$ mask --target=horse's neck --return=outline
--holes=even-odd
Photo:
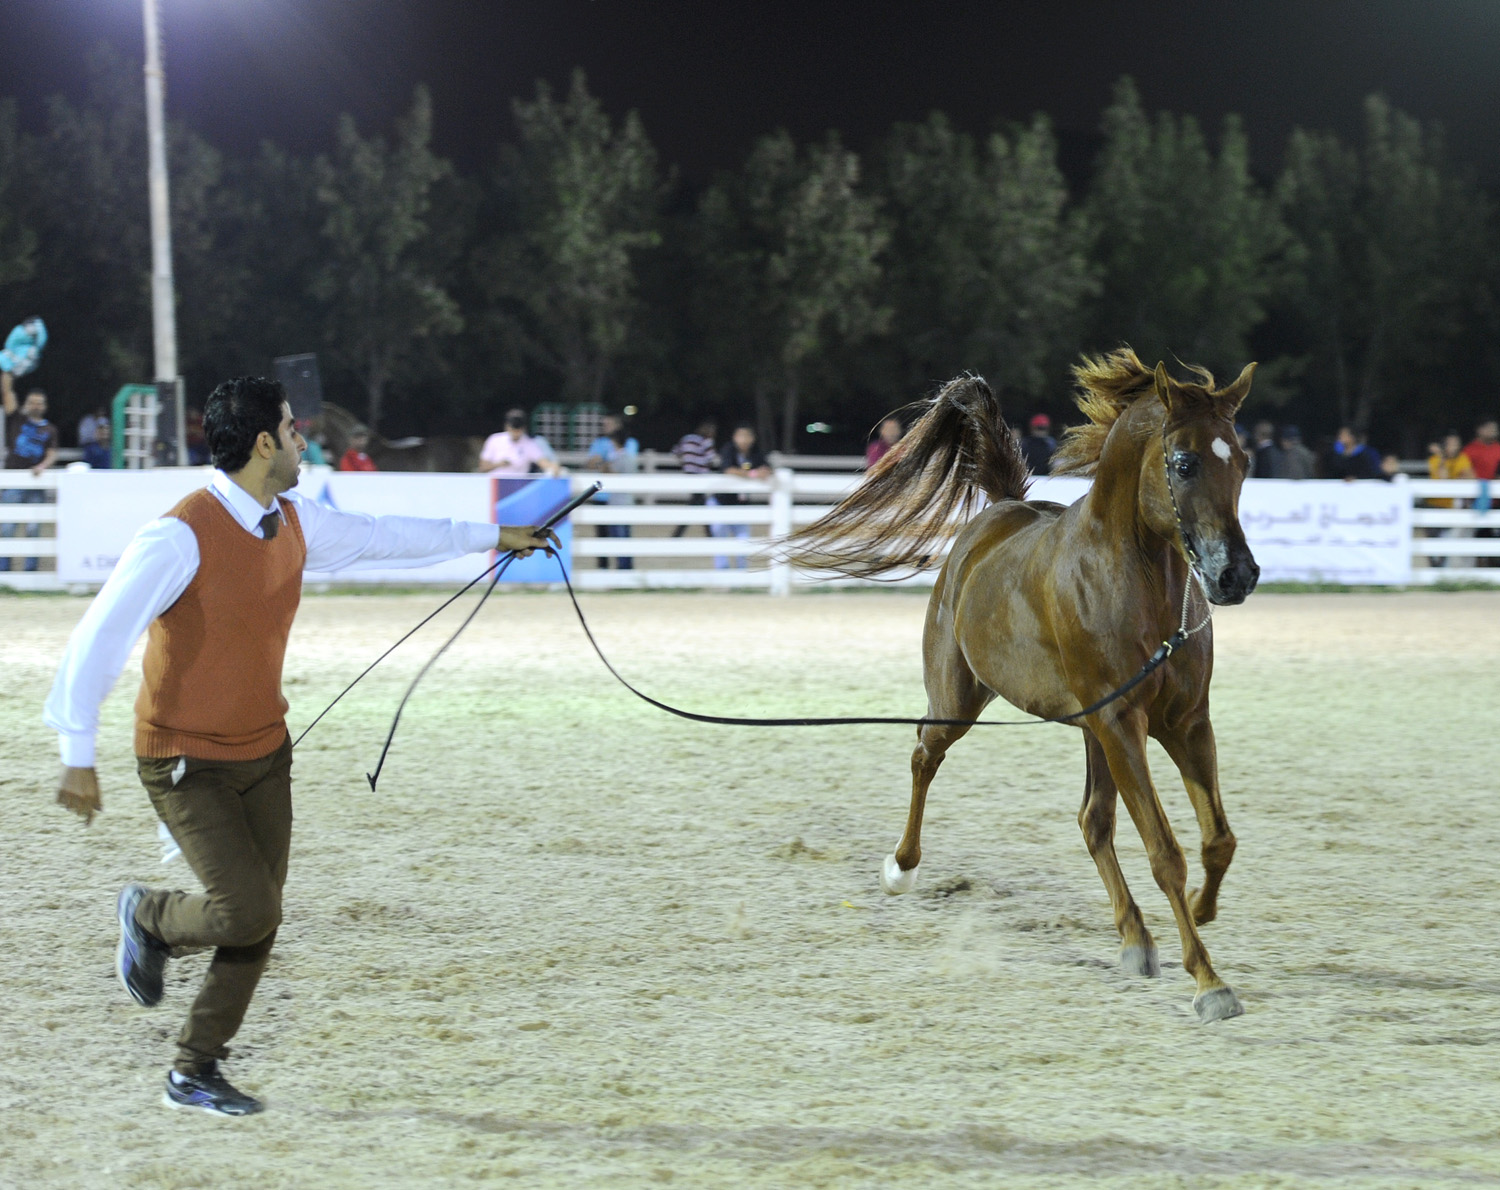
[[[1120,540],[1138,516],[1141,467],[1144,450],[1138,408],[1133,406],[1122,414],[1107,435],[1095,468],[1092,486],[1086,498],[1087,510],[1091,517],[1117,531],[1110,535]]]

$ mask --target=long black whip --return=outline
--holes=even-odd
[[[468,615],[413,678],[397,707],[378,761],[373,773],[367,773],[367,779],[373,792],[392,744],[404,709],[421,680],[475,618],[493,592],[504,572],[517,556],[516,551],[507,551],[504,556],[483,573],[496,569],[487,588]],[[594,481],[589,487],[554,510],[539,528],[539,532],[550,530],[580,506],[602,490],[602,482]],[[474,581],[484,578],[482,573]]]
[[[825,717],[759,718],[709,715],[688,711],[663,702],[641,691],[621,675],[601,649],[588,624],[562,560],[558,558],[560,573],[581,627],[595,653],[612,676],[633,695],[657,709],[686,720],[711,724],[756,727],[812,727],[866,725],[957,726],[1026,726],[1066,723],[1089,716],[1130,692],[1158,668],[1199,628],[1187,629],[1185,620],[1179,630],[1162,643],[1137,674],[1109,694],[1078,711],[1063,716],[1017,720],[999,720],[857,716]]]

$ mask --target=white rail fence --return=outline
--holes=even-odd
[[[862,479],[847,473],[810,472],[781,467],[766,481],[662,471],[629,475],[573,474],[569,479],[575,492],[599,477],[614,501],[586,505],[573,516],[572,563],[575,584],[586,590],[645,588],[737,588],[786,594],[802,586],[856,581],[795,571],[766,548],[775,540],[818,517]],[[1484,485],[1474,481],[1417,480],[1359,485],[1410,517],[1397,528],[1405,537],[1385,540],[1410,555],[1410,583],[1420,585],[1457,581],[1500,584],[1500,509],[1477,511]],[[64,501],[69,514],[60,517],[56,489],[70,477],[53,470],[37,478],[21,470],[0,476],[0,558],[9,561],[9,571],[0,571],[0,588],[43,590],[94,586],[100,580],[65,583],[56,566],[69,531],[69,517],[92,517],[88,502]],[[1333,501],[1347,493],[1347,485],[1313,481],[1294,486],[1302,520],[1349,526],[1357,520],[1338,514]],[[482,477],[425,476],[391,476],[389,483],[464,482],[487,494]],[[1075,500],[1085,480],[1049,480],[1043,498]],[[114,473],[124,483],[160,482],[168,476],[156,472]],[[186,491],[206,481],[206,470],[174,472]],[[451,514],[479,519],[488,498],[479,493],[470,507]],[[1249,517],[1259,480],[1248,483],[1241,511]],[[933,571],[899,580],[902,584],[931,585]],[[452,581],[411,571],[409,581]],[[148,504],[165,508],[174,500],[153,494]],[[1264,481],[1282,487],[1280,508],[1287,506],[1285,481]],[[387,482],[385,477],[368,476],[370,484]],[[113,558],[103,559],[105,574]]]

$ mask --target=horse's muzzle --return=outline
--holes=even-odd
[[[1211,602],[1220,605],[1236,605],[1242,603],[1257,586],[1261,570],[1248,550],[1236,553],[1218,573],[1210,578],[1208,594]]]

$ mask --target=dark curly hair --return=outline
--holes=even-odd
[[[250,460],[255,442],[261,432],[269,433],[281,450],[279,430],[283,415],[282,406],[288,397],[281,382],[264,377],[242,376],[220,383],[208,398],[203,415],[203,429],[214,467],[232,473],[241,470]]]

